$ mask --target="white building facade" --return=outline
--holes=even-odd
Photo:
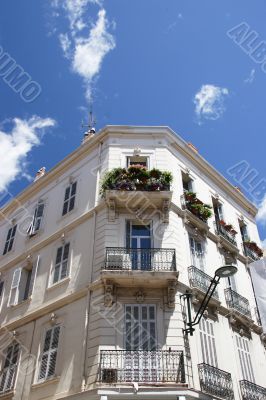
[[[1,354],[0,399],[80,399],[101,400],[134,399],[214,399],[259,400],[266,399],[266,362],[265,339],[261,328],[249,272],[249,264],[261,256],[259,245],[260,241],[255,221],[256,209],[246,198],[199,155],[196,149],[166,127],[143,127],[107,126],[95,135],[90,135],[82,145],[1,209],[0,232],[1,241],[0,270],[0,344]],[[193,336],[185,334],[187,311],[184,294],[190,292],[192,317],[196,314],[216,269],[225,264],[234,264],[239,271],[232,277],[221,280]],[[106,170],[115,172],[106,179]]]

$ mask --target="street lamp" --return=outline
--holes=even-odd
[[[184,329],[183,332],[187,334],[188,332],[192,336],[195,329],[192,327],[200,323],[200,321],[218,284],[221,278],[225,278],[229,277],[233,275],[237,272],[237,267],[232,265],[226,265],[217,269],[215,272],[214,278],[210,281],[210,285],[202,301],[194,319],[192,321],[191,310],[191,298],[192,294],[188,292],[180,296],[185,298],[187,302],[188,323],[187,321],[188,328]]]

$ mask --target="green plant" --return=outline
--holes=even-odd
[[[160,169],[153,168],[153,169],[149,171],[150,177],[152,178],[159,179],[162,175],[163,174],[162,171],[158,170]]]

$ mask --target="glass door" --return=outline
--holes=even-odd
[[[151,228],[150,224],[144,225],[132,223],[130,228],[130,243],[132,251],[132,269],[137,270],[151,270]]]

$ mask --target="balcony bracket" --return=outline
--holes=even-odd
[[[116,215],[116,211],[115,200],[111,198],[109,198],[107,203],[108,209],[108,221],[111,222],[115,222]]]
[[[107,307],[112,307],[112,306],[114,302],[114,286],[113,282],[109,281],[106,281],[104,288],[104,306]]]
[[[170,280],[168,281],[167,296],[167,303],[169,308],[174,308],[175,306],[175,298],[176,292],[177,280]]]
[[[169,223],[169,217],[170,205],[170,201],[169,199],[165,199],[163,200],[162,209],[162,222],[165,223]]]

